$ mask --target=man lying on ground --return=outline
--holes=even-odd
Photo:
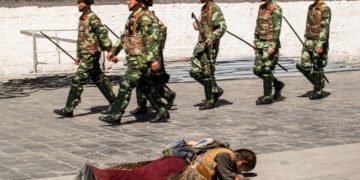
[[[210,180],[216,179],[227,180],[243,180],[244,176],[238,176],[243,172],[252,171],[256,165],[256,157],[255,153],[248,149],[230,150],[228,143],[222,143],[216,140],[210,139],[206,139],[196,142],[193,141],[187,142],[183,140],[175,142],[167,146],[163,152],[164,156],[155,160],[135,163],[123,164],[107,169],[101,169],[86,163],[75,180],[136,180],[140,179],[145,180]]]

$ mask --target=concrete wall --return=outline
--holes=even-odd
[[[30,73],[33,69],[33,48],[32,37],[26,34],[21,34],[20,30],[67,29],[76,29],[77,26],[79,13],[76,6],[32,6],[4,7],[0,7],[0,23],[1,27],[0,32],[0,75],[6,75]],[[350,63],[358,62],[360,54],[360,34],[360,26],[357,25],[360,19],[360,2],[356,1],[332,1],[328,3],[332,10],[333,16],[331,27],[330,61],[346,61]],[[198,34],[193,30],[191,25],[192,21],[190,17],[191,12],[198,14],[202,4],[175,4],[157,4],[152,8],[156,13],[167,25],[169,30],[168,35],[168,40],[166,45],[165,56],[167,60],[188,60],[191,55]],[[252,42],[258,7],[260,3],[248,3],[219,3],[220,6],[224,12],[228,26],[228,30]],[[38,51],[51,53],[42,53],[38,54],[38,58],[43,64],[38,66],[39,72],[64,71],[71,71],[76,69],[70,59],[61,54],[61,65],[58,64],[57,54],[53,52],[56,48],[45,39],[38,39],[37,45]],[[126,5],[101,5],[93,6],[93,9],[101,18],[103,22],[117,32],[123,29],[127,17],[129,13]],[[219,60],[227,60],[253,57],[253,51],[241,42],[226,34],[222,40]],[[302,36],[305,28],[306,13],[309,2],[281,2],[284,14]],[[297,57],[300,55],[301,47],[300,43],[287,25],[283,22],[281,38],[283,47],[281,51],[282,56],[293,57]],[[76,31],[71,31],[67,32],[59,32],[58,36],[70,41],[60,42],[67,50],[74,51],[76,47],[74,40],[76,40]],[[124,54],[120,54],[120,58],[124,59]],[[54,35],[54,32],[48,32],[49,35]],[[110,35],[111,39],[115,40],[114,36]]]

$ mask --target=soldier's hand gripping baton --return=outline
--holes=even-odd
[[[256,48],[256,47],[240,37],[232,33],[227,30],[226,31],[227,33],[242,41],[243,42],[254,49],[261,51],[261,49]],[[284,70],[287,71],[289,70],[287,69],[277,62],[276,64]]]
[[[283,16],[284,19],[294,33],[297,37],[303,46],[305,45],[304,43],[298,34],[287,19],[285,18],[287,17]],[[311,59],[312,61],[314,58],[314,56],[313,51],[308,51]],[[325,75],[325,73],[323,73],[323,76],[326,82],[329,83],[330,83],[328,79]]]
[[[191,16],[195,21],[195,22],[197,25],[201,39],[204,43],[205,44],[205,48],[209,57],[210,62],[211,66],[215,65],[213,63],[212,48],[206,43],[207,38],[204,30],[202,26],[201,25],[200,21],[199,21],[193,12],[192,12]]]
[[[59,45],[51,39],[51,38],[41,31],[39,32],[50,41],[61,50],[67,55],[74,61],[76,62],[76,59],[73,57],[65,50]]]
[[[112,28],[111,30],[105,23],[104,25],[117,39],[121,38],[113,31],[112,32]]]

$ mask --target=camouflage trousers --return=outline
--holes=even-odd
[[[216,58],[219,48],[219,42],[215,43],[214,43],[212,55],[213,57],[213,62],[210,62],[209,54],[205,51],[205,47],[204,43],[197,43],[194,49],[193,54],[191,58],[191,65],[190,76],[192,77],[202,85],[203,85],[205,93],[206,103],[210,104],[214,104],[215,102],[215,97],[214,95],[218,92],[218,88],[215,77],[215,68]]]
[[[146,75],[147,73],[147,69],[141,70],[143,69],[134,68],[130,65],[125,71],[125,75],[121,82],[120,81],[120,86],[119,91],[112,109],[112,115],[114,119],[120,119],[125,109],[128,105],[131,97],[132,91],[135,87],[139,88],[142,94],[144,94],[151,104],[156,110],[160,115],[168,112],[162,103],[160,95],[147,79]]]
[[[298,70],[314,85],[314,92],[320,94],[322,93],[322,89],[325,87],[324,74],[324,68],[325,68],[327,64],[328,54],[328,44],[326,43],[324,49],[323,47],[324,52],[321,54],[316,53],[315,48],[315,47],[319,40],[315,40],[305,39],[304,46],[302,52],[301,58],[301,62],[296,65]]]
[[[165,88],[165,84],[152,83],[152,85],[156,90],[159,94],[161,98],[165,99],[168,104],[168,105],[172,105],[173,103],[174,96],[175,92],[170,89],[169,90],[166,86]],[[146,96],[142,93],[140,88],[138,87],[136,87],[136,91],[137,103],[138,107],[146,109],[147,100]]]
[[[111,105],[115,100],[115,96],[112,90],[112,86],[111,85],[102,71],[101,72],[99,61],[100,57],[100,53],[96,53],[95,55],[91,54],[79,54],[80,63],[76,73],[71,83],[71,87],[68,96],[66,104],[65,111],[72,112],[76,106],[80,103],[81,99],[81,95],[83,91],[83,86],[90,77],[93,82],[98,88],[108,101]]]
[[[254,69],[253,70],[255,75],[262,79],[263,81],[263,88],[264,98],[267,98],[272,100],[272,91],[274,84],[276,84],[280,82],[274,77],[273,72],[273,71],[276,67],[276,63],[278,62],[279,54],[279,49],[274,50],[276,51],[274,55],[269,55],[267,51],[268,47],[269,47],[266,42],[263,42],[260,46],[260,50],[257,50],[255,53]]]

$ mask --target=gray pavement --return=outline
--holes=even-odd
[[[259,155],[259,166],[253,171],[259,175],[252,179],[265,179],[264,175],[281,179],[360,179],[360,175],[355,173],[353,169],[360,169],[358,151],[350,149],[359,149],[360,137],[359,109],[360,101],[359,91],[360,87],[360,71],[330,73],[327,75],[331,82],[325,89],[332,94],[323,100],[311,101],[301,96],[313,88],[304,77],[280,77],[286,84],[283,94],[287,99],[268,106],[255,106],[255,99],[261,94],[262,82],[258,79],[232,80],[218,82],[225,90],[225,94],[221,98],[218,108],[207,111],[198,111],[197,105],[204,99],[203,90],[198,83],[170,83],[170,87],[177,92],[177,96],[175,109],[171,113],[171,122],[159,124],[148,124],[147,120],[155,116],[154,111],[147,116],[133,117],[127,111],[120,126],[110,126],[98,120],[100,110],[107,105],[105,100],[94,86],[85,87],[80,106],[76,109],[74,118],[60,118],[52,113],[53,108],[63,108],[69,88],[43,90],[33,93],[28,97],[4,99],[0,100],[1,111],[0,122],[0,179],[27,179],[48,178],[67,179],[77,172],[84,162],[94,162],[102,166],[107,166],[118,163],[153,159],[160,156],[162,148],[167,144],[178,139],[184,139],[189,140],[210,137],[229,142],[233,148],[251,148]],[[135,105],[134,95],[127,110],[133,109]],[[336,168],[339,161],[346,168]],[[320,164],[323,169],[309,168]]]

